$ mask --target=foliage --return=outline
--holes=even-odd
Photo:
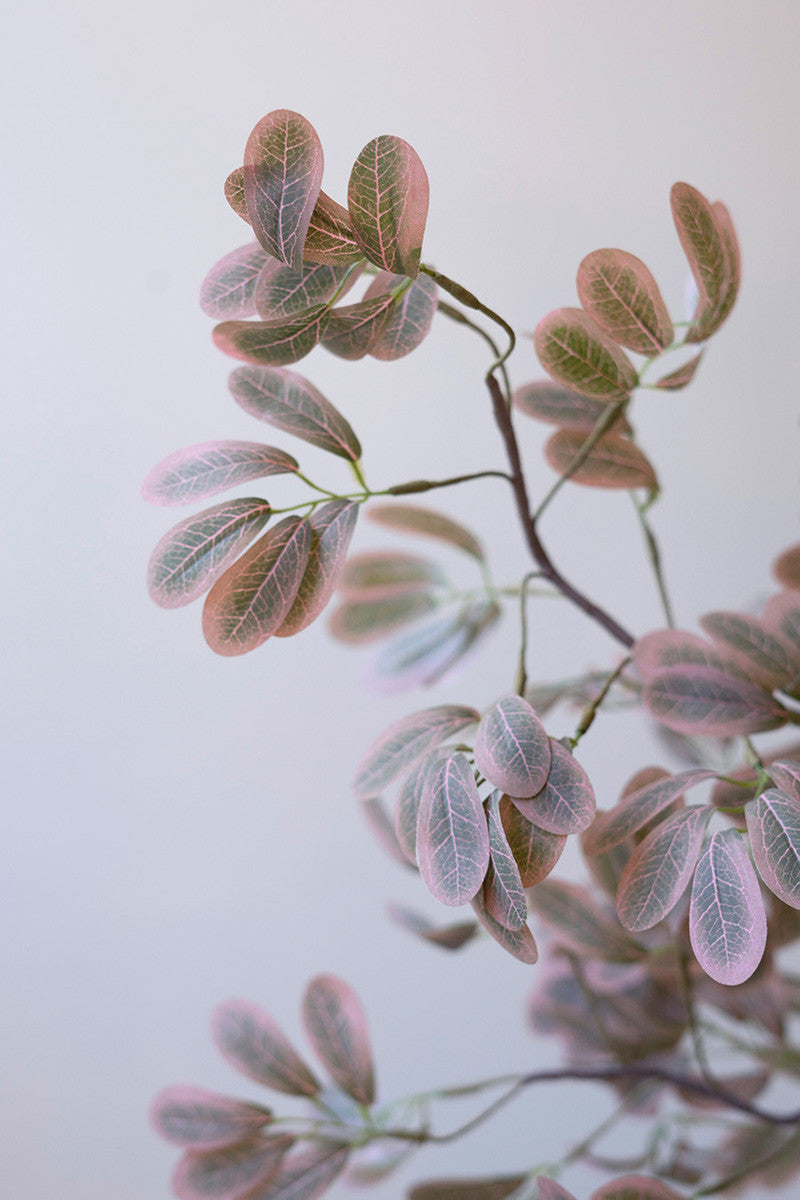
[[[548,378],[511,387],[506,364],[516,340],[505,319],[421,259],[429,180],[417,153],[399,137],[380,135],[365,146],[352,167],[345,208],[322,192],[323,151],[314,128],[299,114],[279,109],[257,123],[224,192],[255,237],[212,266],[200,292],[219,349],[243,363],[230,375],[230,394],[248,414],[347,463],[355,488],[336,492],[311,480],[288,450],[254,442],[218,441],[177,450],[147,476],[144,498],[161,505],[191,503],[282,473],[306,489],[300,501],[278,510],[260,496],[223,500],[172,527],[152,553],[148,583],[155,603],[174,608],[207,593],[201,626],[212,651],[234,657],[309,627],[337,595],[330,630],[345,643],[381,642],[373,677],[389,690],[432,684],[489,634],[507,601],[520,611],[520,652],[512,689],[477,708],[463,698],[416,710],[380,733],[356,769],[353,789],[381,843],[447,908],[471,907],[465,917],[440,925],[397,905],[390,916],[412,935],[452,953],[484,931],[507,953],[532,966],[547,945],[530,1008],[531,1025],[564,1043],[564,1068],[511,1076],[386,1104],[378,1101],[366,1018],[351,987],[331,975],[311,980],[301,1004],[307,1039],[331,1082],[322,1082],[269,1015],[248,1002],[228,1001],[213,1015],[213,1039],[232,1066],[265,1087],[305,1101],[307,1112],[276,1118],[272,1109],[190,1087],[169,1087],[153,1103],[155,1128],[184,1150],[172,1183],[182,1200],[312,1200],[346,1170],[351,1181],[384,1178],[419,1144],[453,1140],[527,1088],[554,1079],[603,1081],[617,1093],[618,1108],[574,1149],[517,1173],[418,1184],[413,1200],[571,1200],[554,1175],[580,1159],[611,1173],[592,1200],[671,1200],[688,1185],[696,1196],[780,1182],[798,1168],[798,1113],[775,1114],[756,1102],[776,1072],[800,1075],[800,1055],[788,1040],[800,986],[782,967],[779,952],[800,934],[800,765],[797,747],[755,746],[750,737],[800,723],[800,546],[789,547],[775,561],[779,590],[759,614],[720,610],[700,617],[703,635],[675,628],[649,511],[659,496],[658,475],[632,424],[634,390],[687,387],[736,300],[740,269],[737,239],[727,209],[684,182],[671,189],[672,218],[696,288],[690,319],[674,321],[648,267],[624,249],[598,249],[577,267],[578,307],[559,307],[539,321],[532,340]],[[485,383],[509,469],[372,489],[366,480],[359,437],[340,410],[293,366],[318,345],[345,359],[396,359],[416,349],[437,313],[478,334],[493,352]],[[631,492],[664,610],[664,626],[635,636],[561,574],[539,534],[540,516],[566,483]],[[665,730],[682,769],[637,765],[614,805],[597,812],[593,785],[575,753],[597,716],[624,702],[637,705]],[[541,593],[559,595],[604,629],[623,651],[606,670],[563,682],[527,681],[527,611]],[[532,561],[513,588],[495,585],[482,538],[451,516],[409,501],[371,503],[459,485],[496,475],[507,483]],[[476,574],[475,587],[460,589],[425,549],[349,552],[362,504],[376,523],[395,534],[450,546]],[[557,478],[537,507],[532,506],[515,431],[517,416],[556,426],[543,451]],[[638,1115],[650,1118],[637,1155],[623,1163],[594,1150],[613,1123]],[[460,1130],[435,1133],[433,1103],[488,1092],[493,1100]],[[569,838],[578,839],[590,881],[579,884],[551,877]],[[544,720],[555,704],[580,708],[573,737],[551,738]],[[509,341],[503,353],[474,313],[495,322]]]

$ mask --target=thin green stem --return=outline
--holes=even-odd
[[[480,301],[476,296],[461,285],[426,264],[421,264],[420,270],[431,278],[450,295],[465,307],[479,311],[500,326],[509,338],[509,344],[505,352],[498,355],[487,372],[487,377],[493,374],[496,369],[501,368],[515,348],[516,336],[513,329],[500,315]]]
[[[470,328],[474,331],[487,343],[494,354],[497,361],[500,357],[500,351],[494,339],[480,326],[471,320],[459,310],[440,300],[437,311],[455,322]],[[503,380],[506,399],[509,404],[511,399],[511,384],[504,361],[499,367]]]
[[[520,611],[520,645],[517,671],[514,690],[519,696],[524,696],[527,680],[526,664],[527,654],[528,625],[527,618],[527,588],[530,581],[541,576],[539,571],[531,571],[524,576],[519,587]]]
[[[571,461],[566,469],[553,485],[540,503],[533,516],[534,521],[538,522],[544,512],[563,486],[585,462],[604,433],[608,431],[623,411],[627,401],[627,397],[611,405],[606,409],[598,420],[579,451]]]
[[[431,490],[457,485],[461,483],[489,477],[502,478],[507,482],[511,482],[511,476],[506,472],[499,470],[487,470],[451,477],[440,481],[416,480],[392,486],[380,492],[372,492],[371,495],[380,495],[387,494],[397,496],[425,492]]]
[[[644,537],[666,621],[670,628],[675,628],[674,615],[663,572],[659,546],[647,519],[647,513],[655,497],[642,503],[632,490],[629,494],[635,507]]]
[[[575,733],[571,740],[573,749],[577,746],[582,737],[586,734],[593,723],[596,715],[613,685],[631,661],[631,656],[627,655],[607,677],[596,697],[586,706],[581,714]]]

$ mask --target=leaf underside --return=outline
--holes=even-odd
[[[761,960],[766,942],[766,917],[757,878],[749,859],[744,841],[736,829],[726,829],[713,835],[701,855],[695,872],[690,909],[690,940],[698,961],[709,976],[717,982],[728,985],[740,984],[752,975]]]

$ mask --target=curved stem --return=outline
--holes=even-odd
[[[520,611],[520,644],[517,673],[515,684],[515,692],[520,696],[524,696],[527,680],[526,666],[528,625],[527,620],[527,588],[530,581],[539,576],[539,571],[531,571],[524,576],[519,587]]]
[[[596,423],[591,432],[579,450],[566,469],[555,482],[537,508],[533,518],[537,522],[561,488],[584,463],[603,434],[609,430],[623,410],[627,402],[627,397],[609,406]]]
[[[431,278],[454,298],[468,308],[473,309],[482,313],[501,327],[509,338],[509,345],[505,352],[499,355],[489,368],[488,375],[492,375],[496,369],[501,368],[512,352],[516,344],[516,336],[513,329],[500,315],[480,301],[476,296],[461,285],[426,264],[421,264],[420,270]]]
[[[476,332],[487,343],[494,354],[497,361],[500,357],[500,351],[494,339],[480,326],[471,320],[459,310],[441,300],[438,305],[438,311],[456,323],[464,325]],[[510,405],[511,399],[511,386],[505,363],[502,361],[499,368],[502,376],[506,398]]]

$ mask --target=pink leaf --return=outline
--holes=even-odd
[[[643,827],[656,816],[665,810],[688,789],[714,777],[716,772],[700,769],[687,771],[663,778],[657,778],[634,791],[624,794],[613,810],[599,814],[583,842],[584,852],[590,856],[604,851],[622,842]]]
[[[497,943],[511,955],[527,965],[534,965],[538,959],[538,950],[533,936],[527,924],[520,929],[514,931],[507,929],[486,912],[480,891],[471,901],[472,907],[481,925]]]
[[[522,815],[514,801],[505,795],[500,801],[500,815],[506,837],[520,873],[523,888],[531,888],[549,875],[560,858],[567,841],[566,836],[546,832],[533,824]]]
[[[334,265],[352,264],[364,258],[363,254],[354,237],[352,225],[348,211],[328,196],[321,190],[311,217],[304,249],[304,258],[307,262]]]
[[[438,601],[429,593],[415,590],[402,592],[374,600],[346,600],[330,615],[329,630],[334,637],[347,644],[360,644],[380,639],[436,609]]]
[[[360,807],[370,830],[387,854],[396,862],[402,866],[416,868],[415,858],[410,861],[395,832],[392,822],[380,798],[376,797],[363,801]]]
[[[416,1185],[408,1192],[408,1200],[505,1200],[518,1190],[520,1186],[526,1182],[527,1175],[481,1178],[450,1178],[426,1181]]]
[[[633,255],[618,249],[601,249],[588,254],[580,264],[577,277],[577,289],[582,306],[612,338],[622,346],[650,357],[660,354],[673,340],[673,326],[656,281],[644,263]]]
[[[692,808],[678,812],[653,829],[634,851],[621,875],[617,897],[617,909],[622,924],[631,931],[638,932],[651,928],[672,911],[691,880],[708,823],[712,813],[712,808]]]
[[[754,861],[760,875],[771,891],[792,908],[800,910],[800,801],[778,789],[768,789],[744,807]]]
[[[688,385],[693,379],[705,351],[703,349],[681,366],[659,379],[655,385],[658,389],[667,390],[678,390]]]
[[[416,912],[396,903],[390,903],[387,907],[387,912],[391,920],[400,927],[429,943],[450,951],[456,951],[473,939],[478,927],[474,921],[464,921],[442,926],[437,926]]]
[[[301,268],[307,231],[319,195],[323,171],[323,151],[317,134],[308,121],[299,114],[286,110],[276,110],[261,119],[250,134],[245,151],[243,170],[243,182],[248,214],[256,236],[268,253],[290,267]]]
[[[520,930],[525,924],[527,917],[527,904],[519,870],[506,836],[500,813],[500,796],[496,791],[490,798],[488,804],[488,824],[490,860],[487,874],[483,884],[483,902],[486,912],[505,928],[514,931]]]
[[[339,590],[349,600],[379,600],[405,592],[422,590],[445,585],[447,581],[440,567],[428,559],[397,552],[378,552],[368,551],[352,556],[348,561],[340,581]]]
[[[494,601],[478,600],[464,605],[454,614],[444,616],[418,626],[390,642],[376,658],[368,681],[379,691],[394,692],[415,686],[430,686],[439,680],[461,660],[499,619],[501,610]]]
[[[343,284],[343,291],[349,290],[359,274],[348,267],[337,267],[304,263],[300,268],[291,268],[275,259],[270,259],[259,274],[254,289],[254,300],[256,311],[263,320],[274,322],[286,320],[300,315],[317,305],[327,305]]]
[[[532,909],[554,929],[559,940],[579,954],[612,962],[632,962],[640,960],[645,953],[641,946],[611,917],[595,904],[586,888],[560,881],[546,880],[530,890],[529,899]]]
[[[336,1142],[317,1141],[308,1148],[288,1157],[276,1176],[265,1185],[248,1193],[247,1200],[317,1200],[328,1188],[345,1167],[351,1149]]]
[[[676,183],[671,190],[671,203],[674,222],[697,286],[698,300],[693,316],[693,324],[686,337],[687,342],[702,342],[721,325],[733,306],[738,291],[740,270],[738,245],[730,217],[724,206],[718,203],[713,205],[696,189],[685,183]]]
[[[384,134],[368,143],[358,157],[351,173],[348,189],[348,207],[355,235],[365,254],[372,262],[386,270],[415,278],[418,274],[422,242],[427,216],[429,193],[428,179],[423,164],[411,146],[399,137]]]
[[[638,639],[634,647],[634,664],[641,678],[646,682],[663,668],[683,666],[702,666],[746,677],[746,672],[727,655],[722,654],[719,649],[697,635],[679,629],[667,629],[649,633]]]
[[[200,295],[200,305],[203,312],[218,321],[254,316],[257,310],[255,299],[256,283],[262,270],[271,259],[258,242],[251,242],[232,251],[214,265],[203,280]]]
[[[562,427],[572,427],[589,430],[604,417],[608,409],[607,402],[575,392],[568,388],[559,386],[550,380],[538,380],[521,386],[514,391],[512,401],[517,409],[534,419]],[[612,428],[619,432],[630,433],[630,427],[625,417],[620,415]]]
[[[251,480],[278,474],[293,473],[298,470],[298,463],[292,456],[277,448],[257,443],[225,440],[199,444],[177,450],[151,470],[145,480],[142,489],[143,498],[150,503],[168,506],[194,502]]]
[[[189,1151],[179,1161],[172,1177],[172,1187],[179,1200],[237,1200],[249,1194],[252,1188],[265,1184],[277,1174],[285,1155],[294,1143],[295,1138],[289,1134],[255,1138],[213,1151]]]
[[[773,573],[778,582],[788,589],[800,590],[800,544],[795,544],[784,551],[772,564]]]
[[[558,382],[578,392],[610,403],[627,397],[638,381],[634,367],[617,343],[580,309],[567,307],[552,311],[540,321],[534,333],[534,341],[536,352],[543,367]]]
[[[785,723],[785,711],[768,692],[745,680],[717,669],[697,665],[664,669],[648,678],[642,694],[643,701],[654,717],[676,732],[706,736],[729,736],[752,733],[776,728]]]
[[[548,736],[531,706],[521,697],[511,694],[498,700],[483,716],[475,736],[474,749],[476,766],[492,785],[512,797],[530,797],[541,791],[546,782],[551,763],[551,750]]]
[[[230,320],[217,325],[212,332],[213,341],[223,353],[249,363],[280,367],[297,362],[308,354],[319,342],[328,319],[329,310],[326,304],[321,304],[288,318],[271,321],[250,321]]]
[[[734,612],[712,612],[701,617],[700,623],[711,638],[741,664],[743,670],[753,681],[771,689],[791,683],[797,672],[793,662],[792,647],[770,631],[757,618]]]
[[[242,367],[233,371],[229,379],[229,386],[235,400],[247,413],[328,452],[352,461],[357,461],[361,455],[361,446],[351,426],[337,409],[304,377],[289,370],[267,367]]]
[[[578,833],[592,824],[596,809],[594,792],[588,776],[573,754],[555,739],[549,739],[551,758],[550,768],[545,785],[540,791],[528,799],[513,798],[513,802],[523,816],[543,830],[551,834],[564,835]]]
[[[489,842],[485,816],[473,774],[465,754],[459,751],[436,764],[426,775],[419,807],[417,837],[417,857],[422,876],[433,895],[444,904],[455,907],[473,898],[480,889],[489,863]]]
[[[330,310],[322,341],[325,348],[336,355],[349,360],[357,360],[363,358],[379,340],[392,315],[392,309],[395,302],[393,294],[385,294],[375,298],[366,299],[354,304],[334,308]]]
[[[291,636],[303,630],[319,617],[329,602],[337,583],[354,532],[359,509],[358,503],[335,499],[319,508],[307,519],[311,534],[311,545],[308,560],[294,602],[274,635],[281,637]]]
[[[429,332],[438,303],[438,287],[428,275],[419,275],[416,280],[399,295],[392,306],[388,321],[377,338],[370,346],[369,354],[380,361],[394,361],[410,353],[422,342]],[[395,292],[404,281],[404,276],[381,272],[372,283],[365,294],[365,300],[376,298],[385,292]]]
[[[412,504],[397,503],[372,505],[368,510],[368,517],[377,524],[401,532],[434,538],[459,549],[482,562],[485,558],[481,544],[473,533],[456,521],[436,511]]]
[[[657,487],[657,480],[653,467],[640,449],[629,439],[619,434],[605,433],[597,441],[582,464],[568,476],[570,481],[588,486],[616,489],[646,488],[651,489]],[[566,474],[574,460],[582,450],[589,435],[587,430],[559,429],[548,439],[544,449],[545,457],[552,468],[561,475]]]
[[[626,1175],[605,1183],[592,1194],[590,1200],[683,1200],[683,1195],[661,1181],[640,1175]]]
[[[167,1140],[180,1146],[213,1149],[231,1145],[250,1138],[271,1121],[272,1114],[269,1109],[250,1103],[246,1103],[199,1087],[175,1085],[165,1089],[157,1095],[151,1106],[150,1117],[155,1130]]]
[[[239,1000],[231,1000],[222,1004],[215,1010],[212,1020],[212,1035],[216,1045],[229,1063],[248,1077],[274,1090],[292,1095],[312,1097],[320,1091],[320,1084],[270,1015],[255,1005]]]
[[[366,1020],[360,1001],[353,990],[343,981],[332,975],[319,975],[310,981],[304,994],[302,1010],[305,1029],[316,1052],[338,1086],[359,1103],[370,1104],[374,1101],[375,1093],[372,1059]]]
[[[250,222],[244,191],[244,175],[243,166],[232,171],[226,179],[224,186],[224,195],[229,204],[238,215],[249,224]]]
[[[766,916],[758,882],[740,834],[734,828],[713,834],[701,856],[694,877],[690,910],[690,941],[699,963],[710,977],[721,984],[735,985],[743,982],[751,976],[761,960],[766,943]]]
[[[361,799],[376,796],[395,779],[403,774],[431,750],[477,722],[480,715],[472,708],[456,705],[438,705],[403,718],[386,729],[367,751],[358,769],[353,785],[356,796]]]

